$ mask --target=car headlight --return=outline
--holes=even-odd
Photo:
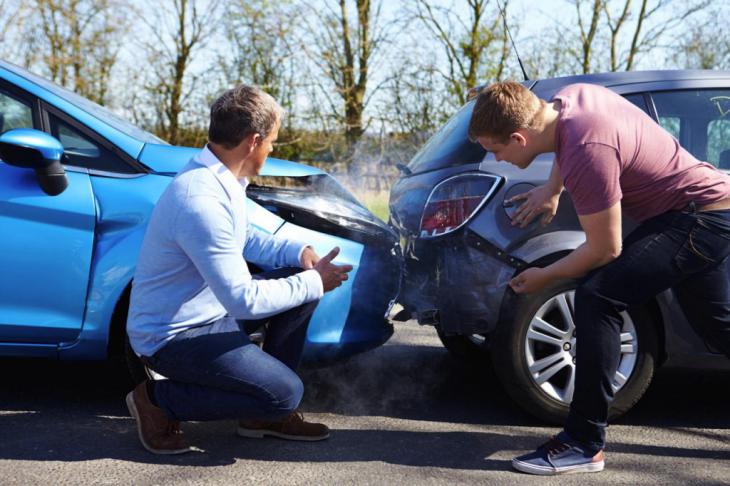
[[[247,188],[247,196],[285,220],[301,226],[365,243],[371,243],[391,247],[397,242],[397,235],[393,229],[375,216],[331,176],[324,174],[301,177],[260,177],[253,180]]]
[[[420,237],[425,238],[440,236],[450,233],[460,228],[468,222],[491,197],[497,190],[502,180],[500,177],[488,174],[478,173],[468,173],[454,176],[443,181],[435,186],[428,198],[422,214],[420,226]]]

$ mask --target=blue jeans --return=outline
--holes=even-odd
[[[295,372],[301,357],[308,324],[318,302],[311,302],[265,319],[253,321],[238,321],[228,316],[210,324],[192,328],[180,333],[152,356],[144,358],[145,364],[169,379],[154,382],[154,395],[161,409],[170,419],[182,421],[203,421],[225,419],[261,419],[276,420],[286,416],[297,408],[303,395],[303,384]],[[249,334],[268,322],[263,350],[249,340]],[[254,276],[254,278],[283,278],[302,270],[298,269],[279,269]]]
[[[730,357],[730,269],[727,258],[730,253],[730,210],[698,212],[692,208],[684,211],[671,211],[648,220],[638,226],[624,241],[621,255],[614,261],[589,273],[582,281],[575,293],[575,316],[577,337],[575,390],[565,430],[571,438],[596,451],[604,447],[609,405],[613,398],[611,384],[620,360],[620,334],[623,321],[619,314],[634,305],[641,305],[668,288],[673,288],[684,313],[699,335]]]

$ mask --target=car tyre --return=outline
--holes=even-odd
[[[470,335],[446,335],[437,327],[437,333],[439,338],[446,349],[456,358],[464,362],[471,363],[479,363],[489,359],[489,351],[488,342],[484,336],[478,334]]]
[[[148,379],[154,379],[149,369],[142,363],[140,359],[133,350],[128,338],[125,333],[125,359],[130,378],[134,386]]]
[[[537,313],[551,302],[565,294],[569,300],[570,293],[574,291],[577,285],[575,281],[562,281],[538,293],[526,295],[516,295],[510,292],[511,303],[505,307],[513,309],[497,326],[491,353],[492,359],[497,376],[512,399],[529,413],[546,422],[562,425],[567,417],[570,404],[550,393],[537,383],[529,368],[528,332]],[[644,308],[630,310],[624,318],[624,328],[622,336],[629,325],[633,325],[633,338],[638,346],[634,357],[628,352],[625,359],[634,359],[631,371],[623,385],[615,394],[614,401],[609,412],[609,418],[614,419],[622,415],[635,405],[647,389],[652,379],[658,354],[657,336],[649,312]],[[573,346],[578,341],[574,337]],[[552,392],[552,386],[548,385],[548,389]]]

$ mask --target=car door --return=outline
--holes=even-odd
[[[68,187],[62,194],[52,197],[47,195],[38,187],[33,170],[19,168],[0,162],[0,304],[0,354],[18,354],[28,344],[56,344],[73,340],[79,333],[83,322],[94,238],[96,214],[90,179],[86,169],[67,168]],[[13,85],[0,80],[0,133],[15,128],[42,128],[39,101]]]

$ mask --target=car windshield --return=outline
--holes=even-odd
[[[463,107],[440,129],[413,158],[407,168],[413,173],[421,172],[472,163],[482,162],[486,152],[479,144],[470,142],[467,136],[468,127],[474,105],[473,101],[468,103]]]
[[[29,80],[56,95],[62,98],[100,120],[106,123],[115,129],[120,131],[143,142],[162,144],[167,144],[167,143],[151,133],[141,129],[110,110],[90,100],[32,73],[19,67],[0,60],[0,66],[12,72]]]

